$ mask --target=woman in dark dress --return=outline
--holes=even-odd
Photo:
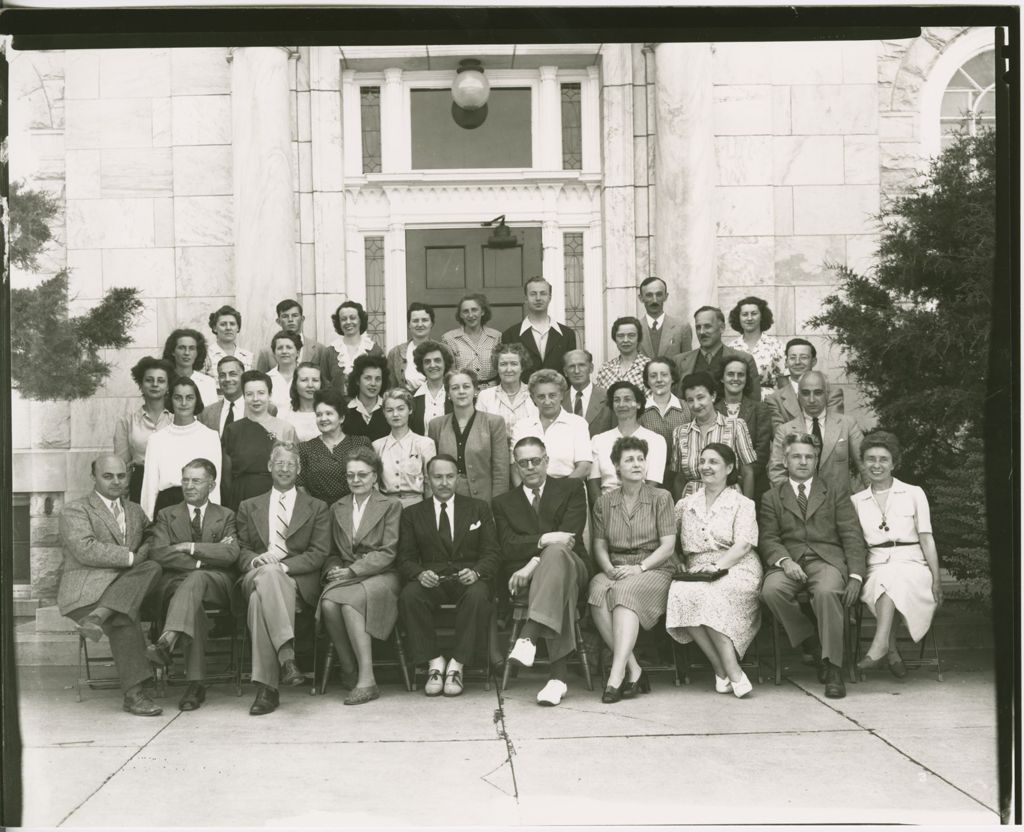
[[[367,354],[355,358],[352,370],[347,379],[347,392],[349,399],[343,423],[343,429],[346,434],[366,436],[372,442],[389,434],[391,429],[384,415],[382,393],[388,389],[389,379],[387,360],[384,356]]]
[[[331,387],[317,392],[314,396],[314,409],[320,435],[299,445],[301,467],[298,482],[308,493],[331,506],[338,500],[350,493],[346,477],[345,463],[350,453],[356,448],[361,446],[373,449],[368,437],[347,435],[343,428],[342,420],[346,412],[345,401],[340,392]]]
[[[224,504],[236,512],[242,500],[265,493],[273,487],[268,465],[274,441],[297,442],[294,426],[268,413],[268,407],[271,401],[272,382],[265,373],[253,370],[242,374],[241,383],[245,405],[244,416],[225,427],[222,438],[223,454],[223,484]]]

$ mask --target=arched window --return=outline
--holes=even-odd
[[[941,150],[951,143],[955,133],[965,133],[973,136],[984,126],[995,127],[995,110],[994,89],[995,81],[994,50],[989,49],[969,59],[957,69],[947,85],[942,97],[939,122]]]

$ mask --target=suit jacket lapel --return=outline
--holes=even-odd
[[[816,510],[824,504],[827,492],[826,486],[820,477],[815,477],[813,481],[808,500],[806,518],[808,522]]]
[[[589,425],[600,415],[600,410],[606,406],[605,402],[598,398],[596,385],[591,393],[586,412],[586,419]]]
[[[255,502],[253,519],[256,532],[260,536],[262,544],[264,548],[268,547],[270,541],[269,514],[270,502],[272,494],[272,490]]]
[[[532,327],[528,327],[527,330],[520,335],[521,342],[531,355],[539,361],[543,361],[543,356],[540,355],[539,346],[536,341],[534,336]],[[549,342],[553,331],[549,330],[548,338]]]
[[[180,504],[171,508],[172,514],[171,521],[176,533],[177,539],[181,541],[187,541],[192,540],[192,531],[188,508],[185,504]],[[209,505],[203,520],[204,529],[210,510]]]
[[[353,545],[364,537],[368,530],[374,527],[386,509],[387,499],[376,491],[372,491],[369,497],[358,529],[353,529],[352,537]],[[349,516],[351,522],[351,512]]]
[[[824,464],[834,450],[840,435],[840,430],[836,416],[830,418],[826,418],[823,428],[822,435],[823,446],[821,455],[820,464]]]
[[[801,415],[801,411],[795,394],[788,379],[784,381],[785,387],[780,388],[780,399],[782,402],[785,410],[790,419],[795,419]]]
[[[296,499],[288,526],[287,533],[288,538],[305,524],[312,512],[310,500],[302,491],[297,491]]]
[[[453,553],[457,553],[464,538],[470,524],[469,510],[470,502],[459,500],[457,496],[452,501],[454,513],[453,546]]]
[[[95,511],[103,520],[108,529],[119,544],[124,545],[125,541],[119,526],[112,513],[109,509],[94,492],[90,497],[89,501]],[[126,526],[126,532],[128,529],[128,523],[127,512],[125,512]]]
[[[353,541],[353,517],[352,519],[353,499],[350,493],[339,500],[335,505],[338,508],[335,514],[339,521],[341,527],[350,541]]]
[[[781,489],[781,497],[783,506],[794,514],[798,518],[803,522],[804,516],[801,511],[795,494],[787,478],[787,480],[779,486]]]

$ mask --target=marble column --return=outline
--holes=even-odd
[[[284,297],[298,297],[300,288],[296,266],[296,216],[293,183],[290,107],[289,60],[297,53],[288,47],[243,47],[230,51],[234,201],[234,260],[237,304],[243,320],[242,341],[255,351],[267,346],[275,330],[274,305]]]
[[[384,73],[384,83],[381,87],[380,109],[381,137],[381,168],[383,173],[393,173],[407,169],[411,161],[411,150],[406,134],[406,129],[396,129],[396,126],[408,126],[409,118],[403,111],[403,96],[402,70],[398,68],[387,68]]]
[[[714,201],[716,177],[713,126],[712,56],[710,44],[690,43],[660,43],[655,50],[655,247],[658,276],[665,280],[670,297],[669,306],[673,313],[690,318],[696,308],[706,304],[717,304]]]
[[[539,151],[540,157],[537,165],[541,170],[554,171],[562,169],[561,93],[557,77],[557,66],[540,66],[539,71],[540,80],[539,103],[540,137]]]

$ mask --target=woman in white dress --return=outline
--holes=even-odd
[[[673,638],[684,644],[694,640],[707,657],[715,672],[717,693],[732,693],[740,699],[750,693],[753,687],[738,663],[759,631],[760,623],[759,593],[763,571],[755,548],[758,538],[755,503],[730,486],[738,479],[736,455],[728,445],[713,442],[701,451],[698,464],[703,486],[675,504],[685,573],[729,571],[714,581],[674,581],[669,593],[666,616],[666,629]]]
[[[271,401],[276,408],[279,416],[291,409],[291,387],[301,352],[303,343],[300,335],[294,332],[280,331],[271,338],[271,350],[277,365],[266,373],[272,383]]]
[[[302,443],[321,435],[316,420],[314,397],[321,388],[322,371],[319,363],[309,362],[301,362],[295,369],[289,391],[290,405],[285,409],[279,409],[278,416],[295,428],[297,440]]]
[[[868,550],[868,568],[861,599],[870,608],[876,619],[875,635],[865,657],[857,665],[860,670],[877,667],[886,662],[891,672],[900,679],[906,675],[906,667],[896,646],[896,612],[903,616],[912,640],[919,641],[928,632],[935,611],[943,599],[937,552],[932,531],[928,501],[922,489],[900,481],[893,476],[894,468],[899,464],[900,450],[897,438],[890,432],[876,431],[864,437],[861,447],[862,468],[871,484],[868,488],[853,495],[852,501],[860,520]]]

